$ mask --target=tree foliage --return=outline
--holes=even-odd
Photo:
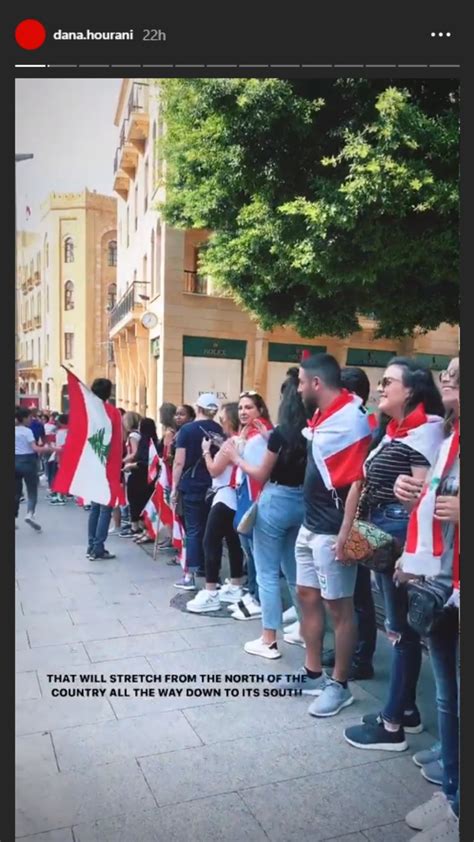
[[[379,336],[396,337],[458,321],[459,261],[459,87],[455,80],[387,80],[171,79],[160,83],[166,130],[161,152],[166,158],[166,199],[161,208],[167,222],[178,227],[212,229],[212,234],[202,256],[202,268],[256,316],[266,330],[278,324],[291,324],[304,336],[347,335],[358,329],[358,313],[372,313],[379,323]]]

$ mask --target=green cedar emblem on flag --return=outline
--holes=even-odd
[[[110,443],[105,445],[104,440],[105,432],[105,428],[102,428],[93,435],[88,440],[93,450],[101,462],[105,464],[107,460],[110,448]]]

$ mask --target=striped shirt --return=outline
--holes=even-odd
[[[364,492],[364,503],[369,508],[379,506],[383,506],[397,502],[393,488],[398,475],[412,475],[412,467],[424,467],[429,468],[430,464],[422,454],[400,441],[395,439],[386,444],[367,464],[366,482]]]

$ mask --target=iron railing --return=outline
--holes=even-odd
[[[127,116],[129,119],[133,112],[143,112],[147,110],[148,102],[148,84],[144,83],[134,82],[129,96],[128,105]]]
[[[129,286],[110,313],[110,324],[111,328],[115,327],[122,319],[135,310],[144,310],[146,302],[148,298],[147,290],[149,286],[148,282],[133,281]]]
[[[207,277],[204,277],[197,272],[196,271],[184,270],[184,292],[193,294],[204,295],[208,295],[208,281]]]

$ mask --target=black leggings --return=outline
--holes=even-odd
[[[127,483],[127,495],[130,508],[130,516],[131,522],[135,523],[139,521],[142,513],[154,489],[154,484],[148,484],[148,470],[147,466],[139,463],[138,467],[130,471]]]
[[[239,539],[233,525],[235,511],[230,508],[223,503],[218,502],[212,506],[208,518],[203,543],[205,559],[206,582],[212,584],[218,581],[222,558],[223,541],[225,537],[229,555],[231,578],[240,578],[243,574],[243,554]]]

